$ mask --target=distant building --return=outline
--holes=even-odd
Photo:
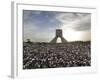
[[[56,29],[56,34],[54,38],[49,42],[52,43],[56,43],[58,38],[61,38],[61,42],[63,43],[67,43],[67,40],[63,37],[62,30],[63,29]]]

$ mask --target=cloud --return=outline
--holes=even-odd
[[[66,29],[70,29],[74,30],[79,31],[89,30],[91,27],[91,15],[88,13],[61,13],[56,16],[56,17],[60,22],[61,20],[62,24],[61,28]]]
[[[81,30],[79,31],[84,30],[90,30],[91,26],[91,17],[92,16],[88,15],[84,17],[79,21],[81,22],[77,23],[77,28],[76,26],[75,30]]]

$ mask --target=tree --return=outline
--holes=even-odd
[[[27,39],[27,43],[31,43],[31,40],[29,39]]]

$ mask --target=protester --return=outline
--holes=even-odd
[[[28,43],[24,42],[23,45],[23,69],[29,69],[44,68],[50,68],[65,67],[72,67],[87,66],[91,66],[91,54],[90,50],[91,50],[90,42],[72,42],[64,44],[65,43],[53,43],[55,44],[49,43]]]

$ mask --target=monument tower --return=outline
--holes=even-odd
[[[49,42],[52,43],[56,43],[57,42],[57,38],[60,37],[61,39],[62,44],[63,43],[67,43],[66,38],[65,40],[62,33],[62,29],[56,29],[56,34],[54,39]]]

